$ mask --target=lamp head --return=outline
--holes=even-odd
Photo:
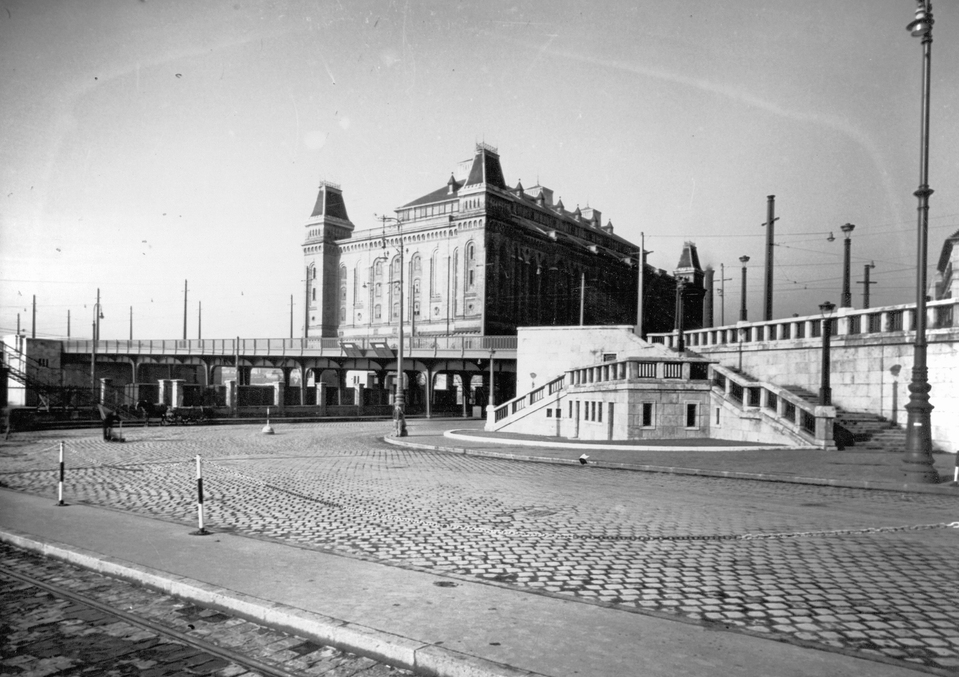
[[[823,303],[819,306],[821,313],[824,318],[830,317],[836,307],[834,303],[828,301]]]
[[[924,37],[930,33],[934,22],[931,10],[931,2],[928,0],[917,0],[916,19],[906,26],[913,37]]]
[[[827,241],[831,242],[835,241],[835,237],[833,233],[834,232],[830,232],[829,236],[827,237]]]
[[[745,265],[750,259],[749,255],[744,255],[739,258],[739,261]]]
[[[847,223],[841,226],[841,230],[845,235],[847,240],[848,238],[849,240],[851,233],[855,229],[855,224]]]

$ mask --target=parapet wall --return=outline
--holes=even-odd
[[[830,352],[830,382],[833,404],[846,410],[880,415],[903,427],[906,421],[905,405],[908,401],[914,354],[914,319],[911,305],[862,310],[842,309],[835,316]],[[758,379],[782,386],[796,386],[817,393],[821,385],[823,348],[820,328],[822,317],[813,316],[805,318],[791,318],[761,323],[740,323],[732,327],[715,328],[686,333],[687,348],[728,368],[738,369]],[[932,413],[932,435],[935,448],[954,453],[959,449],[959,326],[955,326],[954,311],[957,300],[931,303],[927,337],[927,361],[931,404],[935,407]],[[675,336],[658,334],[652,339],[672,347]]]

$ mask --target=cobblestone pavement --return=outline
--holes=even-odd
[[[302,674],[335,677],[401,677],[412,673],[344,652],[165,595],[0,543],[0,674],[39,677],[46,675],[91,675],[102,676],[205,675],[223,677]],[[137,625],[84,602],[85,598],[144,620],[151,626],[159,626],[159,631]],[[213,653],[179,640],[163,630],[221,649]],[[34,579],[55,589],[51,592],[10,575],[7,571]],[[263,670],[249,669],[249,658],[263,665]],[[56,593],[59,589],[82,600]]]
[[[354,422],[278,426],[277,435],[261,435],[259,426],[128,430],[126,444],[105,443],[89,431],[25,436],[0,448],[0,483],[21,490],[56,497],[57,440],[64,440],[66,467],[65,499],[118,508],[196,526],[194,455],[203,458],[206,527],[225,530],[523,590],[611,606],[625,611],[666,615],[782,640],[899,661],[914,668],[959,674],[959,610],[950,595],[959,548],[959,529],[946,526],[959,518],[959,500],[953,496],[644,473],[575,466],[539,464],[393,447],[378,439],[389,431],[387,423]]]

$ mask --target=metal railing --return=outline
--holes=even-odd
[[[118,355],[141,354],[228,356],[239,354],[245,356],[259,356],[344,355],[349,348],[374,351],[385,343],[391,350],[398,350],[398,336],[351,338],[310,337],[286,339],[268,338],[203,339],[174,340],[170,339],[148,340],[101,340],[96,342],[96,354],[101,355]],[[517,347],[517,336],[443,335],[439,336],[417,336],[407,337],[404,348],[411,351],[444,351],[486,353],[499,351],[514,352]],[[89,354],[93,349],[93,341],[70,339],[63,341],[64,353]]]

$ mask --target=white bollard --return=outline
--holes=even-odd
[[[64,506],[65,504],[63,498],[63,488],[65,472],[64,459],[64,444],[61,440],[59,443],[59,471],[58,494],[58,501],[57,506]]]
[[[262,430],[262,434],[274,434],[274,431],[270,424],[269,419],[269,413],[271,409],[267,408],[267,420],[266,424]]]
[[[191,532],[191,535],[207,535],[211,532],[206,531],[204,527],[203,500],[203,487],[201,463],[201,458],[198,454],[196,458],[197,496],[198,523],[199,527],[197,532]]]

